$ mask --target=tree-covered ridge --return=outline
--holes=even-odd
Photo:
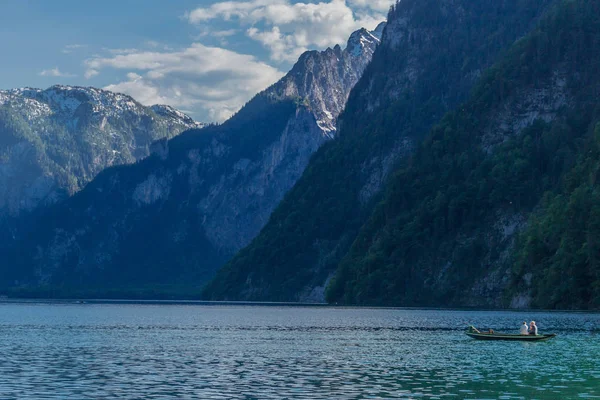
[[[600,67],[600,54],[594,50],[600,45],[600,3],[593,0],[559,0],[534,32],[518,42],[504,58],[484,76],[468,102],[446,117],[435,127],[410,161],[396,173],[385,196],[361,231],[328,289],[328,301],[358,304],[413,305],[472,305],[560,307],[600,307],[596,204],[597,124],[600,119],[600,82],[597,73]],[[538,118],[533,124],[525,123],[508,136],[497,121],[510,108],[517,108],[524,122]],[[551,90],[557,92],[565,104],[551,116],[540,97],[552,95]],[[515,241],[513,235],[526,224],[526,231]],[[503,218],[513,222],[500,227]],[[530,290],[534,301],[528,302]]]
[[[598,183],[598,172],[600,168],[600,123],[593,133],[589,133],[579,145],[580,149],[576,164],[564,177],[558,190],[546,193],[535,213],[530,217],[528,226],[519,239],[519,246],[513,271],[513,282],[509,294],[517,293],[521,291],[530,292],[532,306],[542,308],[568,308],[583,309],[600,307],[600,187]]]
[[[340,120],[339,138],[323,146],[314,156],[302,177],[271,216],[270,221],[257,238],[220,270],[216,278],[205,290],[205,297],[213,299],[293,300],[323,298],[319,291],[350,247],[371,209],[393,166],[410,152],[412,148],[444,114],[465,99],[481,71],[493,63],[501,52],[529,30],[550,1],[526,0],[485,1],[404,0],[391,10],[381,44],[358,84],[354,88]]]

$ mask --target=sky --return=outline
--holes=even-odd
[[[384,20],[390,5],[396,0],[322,0],[318,1],[270,0],[215,1],[205,0],[106,0],[100,1],[62,0],[3,0],[0,4],[0,58],[0,89],[23,87],[46,88],[55,84],[92,86],[129,94],[144,105],[167,104],[186,112],[201,122],[219,122],[228,118],[256,94],[281,78],[293,65],[300,54],[307,50],[322,50],[340,43],[343,47],[350,33],[362,27],[373,29]]]

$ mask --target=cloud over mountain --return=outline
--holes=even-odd
[[[74,74],[62,72],[58,67],[54,67],[56,68],[42,70],[39,74],[40,76],[49,77],[72,77],[76,76]]]
[[[212,20],[221,20],[246,26],[246,36],[260,43],[269,50],[271,60],[277,62],[293,62],[305,51],[312,48],[323,48],[343,43],[350,33],[362,27],[372,29],[385,18],[385,13],[394,0],[378,0],[371,2],[364,0],[332,0],[328,2],[310,3],[293,3],[288,0],[251,0],[247,1],[228,1],[215,3],[208,7],[197,8],[184,15],[191,24],[205,24]]]
[[[198,43],[194,43],[185,49],[169,51],[142,51],[134,49],[127,52],[105,57],[96,57],[86,60],[87,74],[96,74],[107,68],[119,69],[128,71],[126,80],[106,86],[107,90],[128,93],[145,105],[164,103],[185,110],[192,110],[200,108],[206,110],[210,119],[222,121],[230,116],[255,94],[269,86],[283,76],[282,72],[250,55],[237,53],[223,48],[211,47]]]
[[[224,121],[257,93],[278,80],[305,51],[343,45],[351,33],[363,27],[373,29],[384,19],[387,9],[396,0],[333,0],[316,2],[287,0],[242,0],[237,1],[220,1],[179,14],[182,18],[180,25],[190,30],[189,42],[174,46],[149,40],[145,42],[117,48],[103,48],[100,52],[90,53],[83,63],[85,70],[80,74],[91,83],[99,81],[105,89],[126,93],[146,105],[164,103],[186,111],[200,121]]]

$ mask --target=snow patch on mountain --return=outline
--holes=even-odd
[[[376,32],[371,32],[363,28],[360,30],[353,33],[350,37],[347,44],[346,50],[350,55],[354,57],[358,57],[362,56],[366,52],[371,57],[376,47],[380,42],[381,38],[377,36]]]
[[[21,107],[23,111],[33,116],[46,116],[50,113],[60,115],[64,118],[73,118],[76,111],[83,104],[91,105],[93,113],[100,114],[104,117],[121,117],[127,113],[138,114],[144,114],[151,110],[159,116],[167,118],[173,122],[179,123],[189,128],[198,128],[206,125],[198,122],[182,112],[168,105],[157,105],[146,107],[139,103],[130,96],[92,87],[69,86],[63,85],[55,85],[45,90],[27,87],[8,90],[0,90],[0,105],[8,103]]]
[[[336,126],[337,118],[344,108],[350,92],[364,72],[380,42],[381,36],[386,23],[382,22],[373,32],[363,28],[352,33],[347,42],[346,48],[342,50],[339,45],[322,51],[310,51],[303,54],[288,74],[265,92],[276,97],[295,98],[306,103],[314,114],[322,136],[328,139],[334,138],[337,130]]]
[[[56,85],[44,90],[27,87],[0,91],[0,172],[0,207],[0,221],[4,214],[17,215],[23,210],[31,210],[43,203],[53,203],[62,196],[75,193],[104,169],[110,166],[132,163],[149,155],[152,143],[157,140],[170,138],[186,130],[202,128],[205,124],[199,123],[183,113],[167,105],[143,106],[129,96],[91,87]],[[28,149],[26,153],[19,152],[20,147]]]

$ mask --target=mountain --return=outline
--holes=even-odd
[[[300,112],[269,146],[260,150],[264,153],[258,158],[237,160],[240,164],[223,176],[223,181],[210,188],[208,196],[198,203],[198,207],[203,216],[204,233],[213,245],[229,257],[246,245],[256,236],[267,222],[273,210],[302,174],[313,153],[326,142],[335,137],[337,118],[344,107],[350,92],[368,64],[379,42],[383,23],[373,32],[362,29],[352,34],[344,50],[339,46],[323,51],[310,51],[303,54],[288,74],[260,95],[281,101],[288,101],[292,99],[302,105],[309,113]],[[244,170],[244,178],[236,178],[240,170]]]
[[[267,91],[269,94],[279,98],[296,98],[307,99],[321,129],[330,138],[334,136],[336,129],[336,119],[343,110],[350,91],[359,79],[370,61],[375,50],[380,41],[385,23],[380,23],[374,31],[369,31],[364,28],[352,33],[344,50],[338,45],[322,52],[314,51],[305,52],[287,75]]]
[[[216,300],[321,301],[325,300],[325,290],[382,196],[382,191],[393,171],[412,156],[431,128],[446,114],[467,100],[474,86],[488,68],[500,60],[510,46],[531,31],[551,2],[536,0],[403,0],[391,9],[381,42],[364,74],[352,91],[344,111],[338,119],[338,137],[321,148],[314,156],[300,179],[273,213],[269,222],[255,239],[222,268],[203,293],[206,298]],[[332,301],[360,302],[352,297],[344,297],[339,277],[330,297]]]
[[[468,101],[445,117],[435,126],[410,162],[406,163],[393,178],[385,197],[364,225],[351,248],[342,261],[328,292],[330,301],[357,304],[439,305],[589,309],[600,309],[600,186],[597,175],[600,168],[600,79],[597,74],[600,57],[593,49],[600,45],[600,3],[592,0],[561,1],[555,4],[533,32],[517,42],[495,66],[485,73]]]
[[[80,192],[49,210],[36,221],[37,229],[10,250],[0,282],[1,286],[19,286],[22,294],[27,290],[47,290],[65,295],[82,292],[108,296],[126,292],[127,296],[145,295],[160,296],[171,289],[179,294],[196,294],[218,267],[260,232],[273,210],[301,175],[311,156],[321,145],[335,137],[337,116],[343,108],[350,90],[361,76],[379,42],[383,25],[373,32],[359,30],[351,36],[345,49],[339,46],[322,52],[312,51],[304,54],[284,78],[255,97],[233,117],[221,125],[188,131],[173,139],[154,143],[152,156],[130,166],[113,167],[102,172]]]
[[[18,216],[24,211],[33,211],[40,205],[49,205],[80,190],[102,170],[113,165],[129,164],[148,156],[150,146],[155,140],[173,137],[185,130],[202,126],[184,114],[168,106],[159,105],[146,108],[128,96],[94,88],[56,85],[44,90],[28,88],[0,91],[0,219]]]

